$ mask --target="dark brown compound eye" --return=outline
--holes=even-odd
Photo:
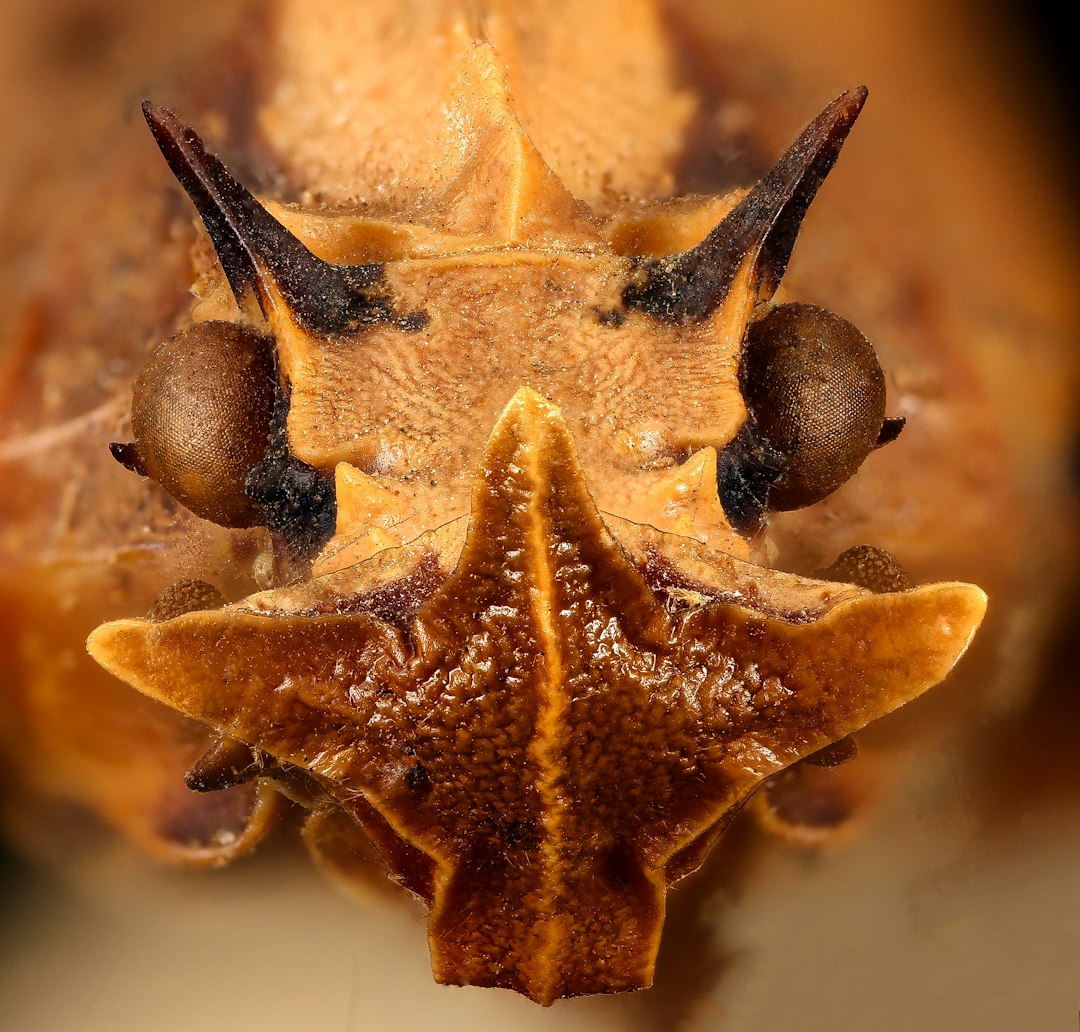
[[[132,405],[133,445],[113,445],[113,454],[125,465],[159,482],[170,494],[198,516],[227,527],[248,527],[264,523],[262,511],[245,492],[245,478],[269,450],[275,405],[275,366],[272,340],[242,325],[205,321],[177,334],[156,348],[136,381]]]
[[[795,303],[776,307],[749,327],[740,368],[740,388],[761,437],[786,459],[786,469],[768,490],[768,508],[779,511],[801,508],[821,500],[848,480],[880,441],[885,420],[885,380],[872,345],[852,324],[828,311],[809,304]]]

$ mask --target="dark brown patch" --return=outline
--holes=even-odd
[[[406,783],[410,790],[419,793],[425,793],[430,791],[432,787],[431,778],[426,767],[421,763],[417,762],[408,770],[405,777]]]
[[[893,442],[898,438],[905,427],[907,422],[906,417],[886,417],[883,422],[881,429],[875,443],[874,447],[877,448],[883,447]]]
[[[185,773],[184,780],[190,790],[201,793],[221,791],[236,785],[247,783],[264,771],[265,765],[260,762],[259,752],[245,743],[227,736],[220,736]]]
[[[323,605],[306,607],[301,613],[305,616],[353,613],[368,613],[404,631],[412,626],[419,610],[446,580],[435,553],[430,552],[423,555],[413,568],[403,576],[362,595],[328,599]]]
[[[794,624],[807,623],[817,619],[821,614],[820,608],[808,608],[797,610],[782,609],[770,603],[755,584],[751,583],[725,593],[685,575],[660,554],[650,550],[643,566],[639,570],[650,589],[661,599],[665,601],[665,607],[678,614],[697,607],[675,599],[674,605],[668,604],[673,594],[672,589],[697,595],[709,602],[746,607],[771,618]],[[754,635],[755,629],[749,628],[747,634]]]
[[[114,459],[127,469],[141,476],[147,476],[145,466],[139,453],[138,446],[134,442],[128,443],[111,442],[109,446],[109,450]]]
[[[504,843],[507,848],[528,850],[538,848],[542,840],[542,836],[535,820],[531,818],[501,821],[497,825],[496,832],[499,839]]]

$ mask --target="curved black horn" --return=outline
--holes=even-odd
[[[263,208],[253,195],[233,177],[217,157],[207,152],[198,134],[169,111],[144,101],[143,114],[170,168],[195,205],[207,229],[237,301],[242,304],[245,290],[252,289],[265,315],[269,308],[268,280],[274,284],[298,322],[309,330],[333,335],[351,332],[364,323],[394,319],[390,299],[372,288],[383,278],[383,265],[376,263],[340,267],[318,258]]]
[[[843,144],[867,97],[867,88],[861,87],[838,96],[804,131],[771,170],[699,245],[680,254],[652,261],[644,271],[644,280],[630,285],[623,294],[623,303],[668,320],[706,317],[722,303],[740,266],[751,257],[759,298],[766,299],[775,291],[785,270],[806,211],[837,158]]]

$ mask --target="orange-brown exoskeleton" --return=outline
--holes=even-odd
[[[819,751],[939,682],[966,647],[984,611],[979,589],[951,583],[886,593],[778,574],[748,563],[747,540],[771,509],[811,505],[843,483],[894,428],[886,423],[884,378],[871,345],[845,320],[810,305],[766,306],[786,267],[801,219],[861,109],[866,91],[843,94],[813,121],[756,187],[708,205],[716,224],[703,239],[669,255],[627,254],[617,243],[626,216],[596,217],[555,178],[520,127],[496,49],[480,40],[465,51],[457,102],[474,120],[463,171],[432,204],[442,236],[376,259],[362,217],[308,215],[300,236],[270,214],[172,113],[146,105],[146,117],[168,163],[198,208],[237,304],[259,328],[201,323],[156,351],[135,389],[134,443],[116,447],[124,464],[153,477],[196,512],[227,526],[261,521],[275,533],[275,546],[311,560],[311,574],[228,605],[105,624],[90,637],[91,654],[118,677],[226,735],[188,778],[200,790],[298,770],[314,788],[316,812],[339,806],[378,847],[395,878],[430,904],[432,960],[439,981],[510,987],[538,1000],[648,986],[661,930],[665,886],[691,870],[759,781]],[[677,530],[673,508],[709,521],[709,545]],[[319,236],[349,250],[332,261],[316,255]],[[263,386],[275,366],[276,407]],[[265,338],[273,337],[276,363],[262,358]]]
[[[813,578],[769,568],[770,517],[829,497],[902,430],[872,343],[842,315],[778,294],[802,221],[864,106],[865,88],[831,101],[756,180],[711,196],[674,197],[672,136],[689,129],[692,101],[643,64],[638,99],[649,116],[624,143],[638,161],[629,172],[606,141],[559,137],[543,93],[516,79],[529,42],[498,2],[441,11],[444,80],[415,129],[435,141],[410,162],[381,122],[367,138],[355,122],[376,88],[345,77],[332,115],[286,88],[260,112],[267,146],[309,166],[308,189],[260,199],[177,112],[148,103],[143,110],[157,146],[200,217],[193,310],[179,313],[103,427],[128,484],[194,527],[185,560],[162,559],[157,601],[113,599],[88,639],[110,707],[123,707],[128,685],[190,721],[154,706],[133,794],[87,791],[87,801],[153,851],[217,863],[254,845],[268,824],[279,790],[311,809],[305,838],[316,854],[369,840],[394,879],[429,905],[432,966],[439,982],[508,987],[546,1005],[563,996],[637,989],[651,984],[668,886],[693,870],[758,787],[803,760],[829,766],[854,755],[850,735],[941,682],[964,652],[982,620],[987,596],[970,583],[912,584],[888,551],[856,547]],[[622,11],[630,50],[660,30],[647,4]],[[334,125],[345,137],[324,160],[313,150]]]

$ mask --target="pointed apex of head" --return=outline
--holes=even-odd
[[[530,386],[522,385],[517,390],[508,403],[500,420],[512,411],[516,412],[520,411],[532,414],[560,415],[561,411],[558,405],[548,399]]]
[[[509,244],[535,241],[538,237],[563,240],[595,236],[585,206],[570,194],[539,153],[518,117],[505,67],[493,45],[482,41],[466,50],[449,111],[447,153],[458,156],[442,199],[443,217],[448,226],[460,232],[481,234]]]
[[[521,499],[528,495],[547,498],[554,494],[560,496],[560,504],[568,504],[571,497],[591,513],[595,512],[570,430],[559,407],[530,387],[522,386],[517,390],[500,415],[486,443],[480,471],[474,486],[473,517],[488,505],[482,499],[506,494],[502,501],[511,507],[510,495]]]
[[[487,450],[489,454],[503,450],[508,444],[512,447],[525,444],[548,450],[555,441],[564,442],[564,448],[573,453],[573,444],[560,407],[529,386],[520,386],[501,413],[488,439]]]

